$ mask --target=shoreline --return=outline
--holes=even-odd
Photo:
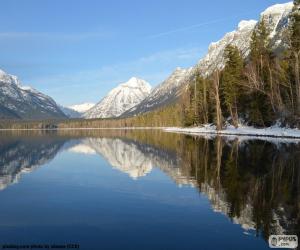
[[[193,135],[204,135],[227,136],[243,137],[258,138],[283,138],[296,140],[300,140],[300,130],[298,129],[283,128],[276,126],[264,128],[256,128],[248,126],[242,126],[235,128],[231,125],[224,129],[219,131],[216,130],[215,126],[208,124],[203,126],[195,127],[129,127],[97,128],[57,128],[47,129],[43,128],[25,129],[0,129],[0,132],[9,131],[60,131],[83,130],[161,130],[165,132],[177,133]]]
[[[17,129],[19,128],[13,129],[0,129],[0,133],[2,131],[51,131],[68,130],[132,130],[136,129],[143,130],[148,129],[146,130],[157,129],[165,129],[169,127],[125,127],[101,128],[97,128],[90,127],[92,128],[54,128],[50,129],[44,128],[23,129]]]
[[[276,126],[264,128],[256,128],[248,126],[241,126],[237,128],[230,126],[222,130],[217,131],[215,126],[209,125],[205,125],[200,127],[193,127],[187,128],[173,127],[165,128],[164,131],[194,135],[204,135],[229,136],[235,136],[259,138],[283,138],[296,140],[300,140],[300,130],[298,129],[283,128]]]

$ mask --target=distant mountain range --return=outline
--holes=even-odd
[[[285,4],[277,4],[270,7],[261,13],[259,21],[251,20],[240,22],[236,30],[228,33],[218,41],[213,43],[209,47],[208,52],[195,66],[188,69],[177,68],[169,77],[152,90],[149,83],[144,80],[133,77],[128,81],[111,90],[101,101],[96,104],[88,103],[66,107],[58,106],[53,99],[31,88],[22,86],[16,77],[8,74],[0,70],[0,118],[11,119],[37,119],[60,118],[76,118],[80,117],[88,119],[95,118],[127,117],[136,115],[153,110],[166,105],[176,102],[182,91],[189,83],[193,82],[199,73],[204,76],[208,76],[216,69],[221,69],[225,66],[224,51],[227,45],[235,45],[246,59],[250,51],[250,38],[253,31],[260,21],[264,21],[270,33],[270,39],[272,48],[275,52],[283,49],[286,45],[286,37],[285,32],[288,26],[289,16],[294,4],[290,2]]]
[[[81,103],[83,104],[78,104],[69,106],[67,107],[79,113],[83,113],[82,114],[86,112],[90,109],[95,106],[95,103]]]
[[[67,116],[70,118],[81,118],[85,112],[86,112],[90,109],[96,105],[93,103],[81,103],[83,104],[79,104],[68,106],[69,107],[60,106],[61,109],[65,114]]]

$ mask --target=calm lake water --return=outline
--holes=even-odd
[[[269,249],[267,239],[270,234],[299,234],[300,202],[300,144],[290,142],[227,137],[201,137],[147,130],[124,131],[112,130],[100,130],[96,131],[66,131],[0,132],[0,244],[30,245],[37,244],[79,244],[82,249]]]

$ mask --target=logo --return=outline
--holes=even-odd
[[[297,248],[298,246],[298,239],[297,235],[270,235],[269,238],[269,247],[272,248]]]

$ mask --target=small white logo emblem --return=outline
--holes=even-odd
[[[269,238],[269,247],[272,248],[297,248],[298,246],[298,239],[297,235],[270,235]]]

